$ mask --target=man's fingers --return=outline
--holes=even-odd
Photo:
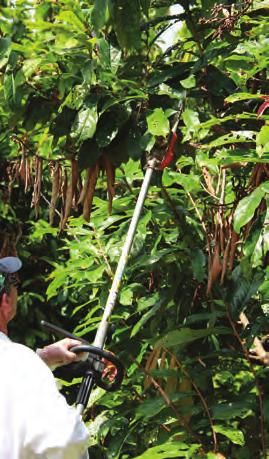
[[[82,344],[81,341],[69,338],[64,338],[64,339],[58,342],[59,343],[63,344],[64,347],[69,350],[70,349],[73,347],[78,346]],[[57,344],[56,342],[55,344]]]

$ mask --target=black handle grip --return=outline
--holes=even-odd
[[[117,372],[115,378],[113,382],[109,383],[103,380],[99,372],[95,372],[95,381],[98,386],[104,389],[109,392],[116,391],[120,386],[123,380],[124,376],[124,368],[122,364],[118,358],[111,353],[104,350],[91,345],[87,345],[83,344],[84,345],[73,346],[75,347],[70,348],[70,351],[76,353],[86,352],[92,355],[96,355],[100,357],[105,359],[113,364],[116,368]]]
[[[90,344],[88,341],[81,337],[79,337],[60,327],[50,323],[44,320],[41,320],[40,325],[41,323],[41,326],[47,329],[53,333],[57,334],[59,336],[67,337],[71,339],[77,340],[84,344]]]

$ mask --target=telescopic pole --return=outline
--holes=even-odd
[[[104,347],[109,324],[116,300],[122,278],[128,259],[135,233],[142,210],[144,202],[146,198],[153,171],[156,166],[156,160],[154,159],[149,161],[141,188],[126,238],[118,264],[103,314],[101,321],[99,324],[93,345],[103,350]],[[85,403],[78,403],[76,408],[79,414],[83,412],[85,407]],[[92,380],[90,377],[88,383],[90,391],[92,384]]]
[[[136,230],[143,206],[147,195],[152,175],[154,169],[160,169],[159,161],[154,157],[148,160],[146,171],[141,189],[138,198],[123,248],[110,291],[102,318],[97,331],[93,345],[102,349],[103,349],[105,342],[110,319],[114,308],[121,281],[123,276],[124,270],[126,266]],[[163,165],[161,163],[161,169],[167,166],[172,159],[174,146],[176,139],[176,131],[179,121],[179,114],[178,112],[171,131],[172,136],[166,157],[167,156],[171,155]]]
[[[110,320],[116,300],[120,285],[127,262],[137,226],[150,183],[153,171],[155,167],[155,159],[151,159],[147,167],[143,182],[138,198],[133,215],[122,251],[114,277],[101,321],[99,325],[93,345],[100,348],[103,348],[105,343],[107,332]]]
[[[133,216],[130,224],[122,251],[114,277],[102,318],[99,324],[93,344],[96,348],[103,349],[105,344],[107,334],[110,321],[123,275],[128,259],[139,220],[147,194],[149,188],[152,175],[154,170],[164,169],[172,161],[174,152],[174,147],[177,137],[176,132],[179,121],[179,113],[178,113],[171,131],[171,137],[166,155],[161,163],[158,159],[154,157],[148,160],[145,175],[135,208]],[[85,377],[82,387],[86,395],[84,398],[79,394],[77,406],[76,409],[81,415],[87,403],[93,384],[93,376],[90,374]]]

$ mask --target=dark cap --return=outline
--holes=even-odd
[[[9,274],[15,273],[16,272],[22,267],[22,263],[20,259],[16,257],[7,257],[3,258],[0,258],[0,273]]]

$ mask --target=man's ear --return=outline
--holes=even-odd
[[[2,296],[2,298],[0,304],[0,308],[2,313],[6,318],[9,316],[11,309],[11,303],[9,295],[7,293],[3,293]]]
[[[1,307],[5,307],[5,306],[8,301],[8,297],[7,293],[4,292],[2,295],[0,303],[0,307],[3,308]]]

